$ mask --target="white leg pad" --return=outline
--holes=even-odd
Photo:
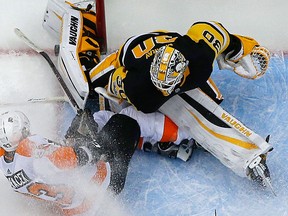
[[[63,1],[55,0],[48,0],[48,1],[42,25],[45,30],[54,37],[60,41],[61,29],[62,23],[62,19],[65,13],[67,13],[67,9],[71,8],[70,6]]]
[[[267,152],[273,147],[260,136],[247,127],[242,123],[227,112],[199,89],[195,89],[183,94],[174,96],[161,107],[160,111],[168,116],[179,126],[189,126],[192,137],[226,166],[242,177],[246,177],[249,168],[249,164],[258,156]]]
[[[69,9],[68,10],[69,13],[65,13],[63,16],[63,28],[61,37],[60,50],[58,58],[58,67],[63,78],[73,96],[80,107],[83,108],[86,102],[89,92],[89,86],[83,69],[82,69],[78,54],[78,47],[81,40],[82,29],[83,23],[81,12],[77,10]]]

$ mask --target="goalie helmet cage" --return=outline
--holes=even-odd
[[[98,36],[99,34],[100,42],[99,40],[101,54],[106,54],[107,50],[107,44],[106,27],[106,23],[105,10],[105,6],[104,1],[106,0],[95,0],[96,8],[96,25]]]

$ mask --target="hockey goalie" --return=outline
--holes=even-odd
[[[192,25],[185,36],[175,32],[159,31],[132,37],[127,40],[120,49],[109,55],[100,62],[100,53],[95,24],[95,14],[89,7],[80,8],[68,3],[60,3],[55,0],[50,0],[47,7],[43,27],[59,39],[60,43],[59,47],[58,68],[61,74],[65,79],[70,90],[80,107],[84,108],[87,104],[87,99],[95,93],[92,89],[96,88],[97,92],[109,99],[110,105],[122,108],[123,101],[146,113],[159,111],[171,118],[180,127],[188,127],[191,135],[201,146],[212,154],[226,166],[240,176],[259,181],[261,185],[272,188],[269,171],[266,162],[267,153],[273,149],[268,142],[270,138],[264,139],[226,111],[219,105],[223,99],[221,94],[210,78],[213,68],[213,63],[216,59],[220,69],[229,69],[244,78],[257,79],[264,75],[267,70],[270,57],[269,51],[252,38],[231,34],[218,22],[198,22]]]

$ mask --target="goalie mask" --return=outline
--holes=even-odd
[[[15,151],[19,143],[20,142],[27,137],[30,133],[30,123],[26,115],[23,113],[19,111],[15,111],[11,112],[7,112],[3,113],[0,117],[0,145],[4,150],[8,152]]]
[[[181,82],[183,75],[188,65],[189,61],[185,59],[185,58],[181,52],[174,48],[169,46],[164,46],[159,48],[155,54],[153,61],[150,68],[150,74],[152,82],[163,94],[165,97],[171,94],[177,84]]]

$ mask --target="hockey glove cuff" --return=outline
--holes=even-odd
[[[250,79],[257,79],[261,77],[267,72],[270,59],[270,52],[264,47],[259,46],[255,46],[248,56],[247,54],[246,56],[241,58],[237,63],[227,59],[226,56],[230,54],[228,53],[225,57],[223,53],[217,58],[217,62],[220,70],[225,69],[233,71],[238,75],[245,78]]]
[[[254,39],[249,37],[238,35],[233,35],[236,37],[240,40],[241,44],[241,48],[239,52],[238,53],[234,53],[234,51],[231,52],[226,55],[226,60],[232,61],[232,62],[236,63],[242,59],[244,57],[250,54],[254,48],[254,47],[259,46],[259,43]]]

